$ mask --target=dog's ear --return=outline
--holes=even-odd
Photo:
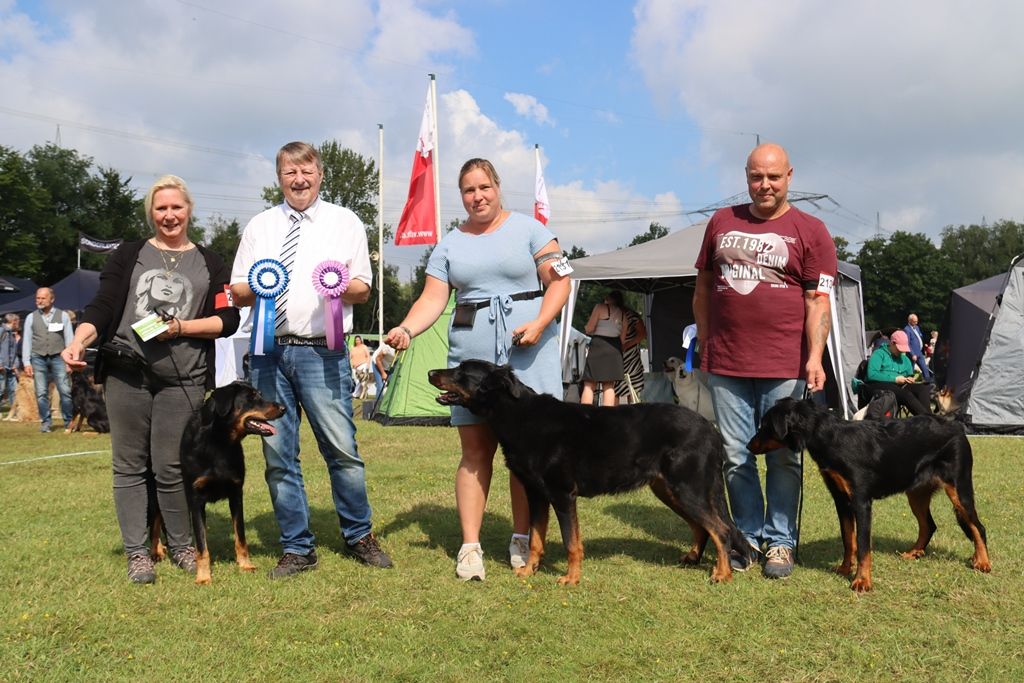
[[[522,384],[514,374],[510,365],[507,364],[499,367],[496,374],[500,374],[502,388],[508,391],[511,396],[516,399],[521,398],[524,394],[525,385]]]
[[[212,392],[204,404],[203,409],[204,422],[209,422],[214,420],[218,417],[223,418],[228,416],[234,408],[234,398],[238,392],[237,388],[233,384],[216,389]]]

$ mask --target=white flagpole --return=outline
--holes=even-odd
[[[436,74],[429,74],[430,78],[430,90],[432,114],[433,139],[432,164],[434,195],[436,235],[436,241],[440,242],[442,229],[441,220],[441,209],[439,185],[439,154],[438,115],[436,85]]]
[[[384,129],[383,124],[378,124],[378,235],[378,327],[379,341],[383,343],[384,333],[384,265],[383,196],[384,177],[383,172]]]

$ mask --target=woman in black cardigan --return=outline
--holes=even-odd
[[[215,370],[214,339],[234,334],[239,322],[238,310],[230,306],[226,293],[231,268],[220,257],[189,240],[187,232],[194,204],[184,181],[174,176],[163,176],[149,190],[144,201],[147,221],[155,231],[151,239],[122,244],[109,258],[100,278],[100,289],[85,310],[72,342],[61,354],[72,371],[84,368],[85,347],[95,344],[104,345],[96,364],[96,381],[105,383],[105,396],[111,427],[114,503],[128,560],[128,577],[134,583],[154,583],[155,573],[148,545],[147,511],[151,505],[149,479],[155,482],[156,501],[163,519],[173,564],[187,571],[195,572],[195,556],[180,468],[180,441],[190,416],[201,406],[206,389],[212,389]],[[164,318],[166,329],[148,340],[137,323],[151,315]]]

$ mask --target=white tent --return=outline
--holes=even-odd
[[[573,260],[572,292],[562,318],[563,362],[566,354],[567,327],[571,322],[580,281],[590,281],[614,288],[640,292],[645,295],[644,314],[647,327],[651,367],[658,367],[670,356],[682,356],[681,337],[684,327],[693,322],[692,299],[697,273],[693,265],[702,242],[706,221],[679,230],[659,239],[601,254]],[[856,408],[856,400],[848,384],[858,365],[865,358],[863,301],[859,266],[841,262],[832,303],[832,331],[829,338],[826,368],[830,373],[826,394],[829,405],[848,417]]]

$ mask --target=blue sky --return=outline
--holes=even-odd
[[[827,194],[836,202],[808,208],[854,246],[877,233],[901,229],[936,237],[949,224],[1024,218],[1024,138],[1017,129],[1024,118],[1024,45],[1017,34],[1024,23],[1024,4],[1002,0],[984,3],[865,0],[856,4],[797,0],[769,5],[737,0],[638,0],[631,2],[364,0],[297,0],[286,3],[234,0],[92,0],[0,0],[0,143],[23,151],[61,136],[61,142],[129,175],[140,192],[167,171],[185,177],[196,195],[199,217],[218,215],[244,222],[262,208],[258,190],[273,181],[273,155],[284,141],[334,139],[376,159],[378,122],[385,125],[385,221],[395,223],[403,205],[429,71],[438,74],[443,220],[463,215],[454,179],[460,163],[471,156],[491,157],[502,176],[506,206],[529,212],[533,185],[533,144],[541,144],[553,214],[551,225],[564,244],[596,253],[624,245],[655,220],[675,230],[701,218],[688,213],[743,191],[742,164],[757,135],[788,147],[795,170],[793,190]],[[384,258],[407,269],[419,260],[419,249],[391,247]]]

